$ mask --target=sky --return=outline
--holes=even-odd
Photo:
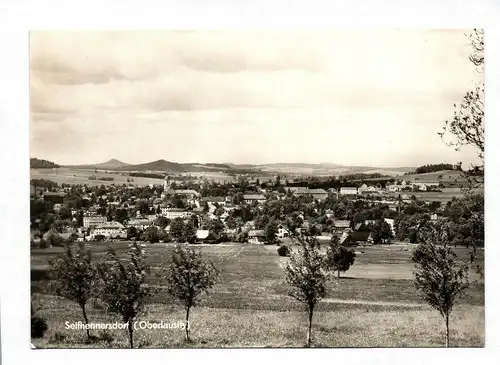
[[[172,162],[229,163],[331,163],[345,165],[389,167],[416,166],[431,163],[477,162],[476,151],[468,148],[458,152],[444,144],[438,135],[447,119],[452,119],[454,103],[459,103],[466,91],[474,88],[484,78],[469,61],[470,46],[465,35],[469,30],[368,30],[257,31],[123,31],[107,32],[31,31],[30,36],[30,156],[49,160],[61,164],[82,164],[103,162],[113,158],[132,164],[164,159]]]

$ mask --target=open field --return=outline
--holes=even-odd
[[[307,318],[301,304],[288,296],[281,263],[288,259],[277,256],[276,246],[228,244],[224,245],[200,245],[195,247],[203,251],[204,256],[214,261],[221,271],[220,281],[193,311],[191,323],[194,344],[183,344],[181,329],[143,330],[137,331],[137,342],[146,347],[266,347],[299,347],[304,344]],[[339,280],[333,280],[329,287],[327,298],[319,304],[314,319],[313,334],[316,346],[336,347],[393,346],[442,346],[443,325],[438,313],[427,306],[413,287],[409,244],[355,248],[358,253],[354,266]],[[84,331],[64,329],[64,322],[82,320],[77,306],[69,301],[50,295],[46,278],[47,260],[63,250],[59,248],[32,250],[31,260],[32,274],[32,291],[42,308],[39,312],[48,318],[49,331],[43,340],[34,340],[34,344],[43,347],[104,347],[103,343],[84,344]],[[452,346],[484,346],[484,282],[478,274],[471,273],[471,286],[453,313],[451,325]],[[145,314],[138,320],[157,321],[175,321],[184,319],[183,309],[163,291],[155,269],[167,260],[172,244],[148,245],[149,261],[153,270],[147,281],[159,290],[151,299]],[[98,302],[90,307],[90,322],[115,322],[116,318],[104,312],[102,305]],[[111,330],[116,342],[111,347],[127,347],[125,330]],[[95,257],[99,258],[105,251],[107,244],[94,245]],[[120,252],[124,252],[129,245],[117,242],[111,244]],[[69,336],[64,342],[54,340],[55,331]],[[467,260],[467,250],[458,247],[457,254]],[[484,256],[481,249],[478,261],[483,262]]]
[[[163,179],[144,177],[139,177],[129,176],[129,171],[96,170],[90,169],[70,168],[63,167],[54,169],[30,169],[30,179],[46,179],[60,184],[64,183],[69,184],[85,184],[90,186],[115,184],[116,185],[129,184],[126,179],[132,179],[131,184],[136,185],[147,185],[151,184],[158,185],[163,185]],[[182,175],[188,176],[188,175],[199,178],[206,178],[218,182],[233,181],[236,177],[225,174],[216,172],[195,172],[191,173],[183,173]],[[93,180],[89,180],[88,176],[95,176],[98,178],[107,178],[112,177],[115,181]],[[156,172],[160,174],[165,172]]]
[[[30,179],[44,179],[53,181],[59,184],[65,183],[68,184],[85,184],[90,186],[103,185],[109,185],[113,184],[117,185],[128,184],[126,179],[133,179],[132,184],[136,185],[163,184],[163,179],[148,178],[142,177],[130,177],[128,172],[115,172],[111,171],[108,173],[99,169],[96,173],[95,170],[60,168],[56,169],[30,169]],[[115,181],[93,180],[89,180],[88,176],[95,176],[98,178],[107,178],[112,177]]]

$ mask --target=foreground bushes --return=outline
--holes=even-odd
[[[291,253],[291,251],[289,247],[285,245],[281,245],[277,250],[279,256],[285,257],[289,257]]]

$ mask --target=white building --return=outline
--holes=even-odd
[[[358,193],[357,188],[355,187],[341,187],[340,190],[340,194],[343,195],[357,195]]]
[[[93,236],[101,235],[110,238],[127,238],[127,233],[124,226],[120,222],[110,221],[112,222],[107,222],[99,225],[95,227],[93,232]]]
[[[243,197],[243,198],[246,204],[251,204],[255,202],[259,203],[263,203],[267,200],[266,199],[263,195],[259,194],[245,194]]]
[[[86,229],[87,228],[99,225],[107,222],[107,221],[106,217],[97,215],[92,215],[94,216],[84,216],[83,219],[83,225]]]
[[[278,228],[278,232],[276,236],[279,238],[289,237],[290,236],[290,232],[284,226],[280,225]]]
[[[185,218],[189,217],[192,213],[184,209],[178,208],[161,208],[162,214],[166,216],[166,218],[170,219],[181,218]]]

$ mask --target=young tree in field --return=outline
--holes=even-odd
[[[201,294],[206,293],[215,285],[218,277],[218,271],[215,267],[212,262],[204,261],[200,253],[191,248],[184,248],[180,246],[176,246],[171,255],[169,264],[164,271],[164,279],[166,283],[168,293],[182,302],[186,310],[186,318],[185,337],[186,341],[190,341],[189,334],[189,316],[191,308],[196,305]]]
[[[416,288],[422,292],[424,298],[429,305],[439,311],[445,322],[446,334],[446,347],[449,347],[449,317],[455,303],[456,299],[463,295],[464,291],[468,286],[468,266],[459,260],[448,244],[448,238],[445,229],[439,225],[426,228],[425,235],[425,242],[420,244],[413,253],[412,257],[415,267],[414,275]]]
[[[315,306],[326,294],[326,284],[328,277],[328,272],[325,268],[324,258],[319,249],[319,244],[316,238],[313,237],[299,238],[301,246],[298,252],[291,254],[288,262],[284,266],[286,282],[291,286],[290,296],[305,304],[308,313],[309,323],[307,335],[307,346],[311,345],[312,320]]]
[[[75,249],[70,245],[66,245],[64,254],[61,255],[49,261],[50,269],[50,276],[52,280],[52,285],[56,294],[75,302],[80,306],[85,323],[89,323],[86,311],[86,305],[95,292],[97,281],[97,273],[93,263],[91,250],[82,243]],[[90,340],[90,333],[87,327],[87,336]]]
[[[330,243],[326,253],[325,263],[327,268],[334,271],[337,271],[337,277],[340,278],[340,271],[344,272],[348,270],[354,263],[356,255],[354,250],[348,248],[340,244],[339,236],[333,235]]]
[[[101,282],[101,289],[99,296],[107,305],[109,312],[118,314],[122,317],[122,321],[127,324],[130,348],[134,348],[133,335],[133,323],[141,312],[143,308],[145,300],[152,294],[151,290],[145,283],[145,279],[148,269],[145,259],[145,250],[140,248],[137,242],[133,242],[130,247],[129,252],[129,260],[123,261],[112,248],[107,252],[106,260],[98,265],[98,269]]]

